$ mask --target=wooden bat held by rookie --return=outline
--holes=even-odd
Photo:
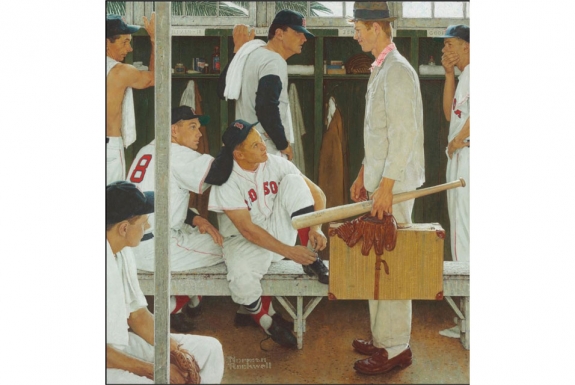
[[[299,229],[338,220],[344,219],[349,217],[366,213],[372,211],[373,201],[366,201],[334,207],[299,216],[292,218],[292,225],[295,230]],[[402,202],[424,196],[447,190],[459,187],[465,187],[466,184],[464,178],[459,178],[459,180],[427,188],[400,193],[393,195],[393,204]]]

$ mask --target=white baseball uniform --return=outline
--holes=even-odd
[[[129,332],[127,320],[131,313],[148,305],[141,291],[137,277],[136,269],[131,248],[127,247],[115,255],[107,241],[106,262],[107,274],[106,280],[107,290],[107,331],[106,343],[111,346],[131,356],[136,357],[151,363],[154,363],[154,347],[133,332]],[[221,343],[216,339],[212,337],[182,334],[171,334],[172,337],[195,357],[200,367],[200,374],[202,378],[202,383],[220,383],[223,376],[224,360]],[[117,384],[136,384],[144,383],[153,384],[154,381],[127,371],[119,369],[106,369],[106,383]]]
[[[169,216],[171,232],[170,243],[170,262],[172,271],[181,271],[214,265],[223,261],[221,247],[215,243],[209,234],[201,234],[198,229],[184,223],[188,209],[190,191],[199,194],[203,193],[209,186],[204,181],[214,158],[207,154],[201,154],[189,148],[175,143],[171,143],[170,153],[169,204],[170,211]],[[155,185],[155,140],[140,150],[135,158],[129,171],[127,180],[135,184],[143,191],[154,191]],[[149,271],[154,271],[154,238],[143,240],[134,250],[138,269]],[[146,233],[145,237],[154,231],[154,214],[149,214],[150,229]]]
[[[301,173],[293,163],[279,156],[268,154],[268,160],[260,164],[254,172],[244,170],[234,161],[233,169],[228,181],[221,186],[212,186],[208,209],[217,212],[220,231],[224,237],[224,257],[228,270],[227,277],[234,302],[245,305],[251,304],[263,295],[260,280],[267,272],[271,263],[281,260],[282,256],[256,245],[245,239],[223,210],[249,210],[252,222],[261,227],[284,244],[294,245],[298,234],[291,224],[291,214],[306,207],[314,206],[314,199]]]
[[[470,207],[470,147],[464,147],[454,152],[451,159],[448,158],[446,173],[446,179],[448,182],[459,179],[461,176],[466,182],[466,187],[462,188],[447,190],[448,209],[450,221],[451,247],[452,257],[453,261],[469,261],[470,247],[469,221]],[[470,115],[470,65],[467,65],[459,77],[459,81],[455,93],[452,105],[448,143],[460,132]]]

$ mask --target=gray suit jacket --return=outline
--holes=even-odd
[[[383,176],[395,180],[394,192],[417,188],[425,182],[423,116],[422,101],[418,76],[410,64],[396,49],[390,51],[380,67],[375,67],[369,79],[366,96],[366,105],[364,125],[364,140],[365,156],[363,161],[364,167],[364,185],[367,191],[373,192],[378,186]]]

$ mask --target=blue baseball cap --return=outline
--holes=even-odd
[[[206,115],[197,115],[193,109],[188,106],[183,105],[172,109],[171,114],[171,124],[175,124],[182,120],[190,120],[195,118],[199,118],[198,119],[201,125],[206,125],[210,120],[210,116]]]
[[[108,14],[106,20],[106,38],[112,37],[112,36],[128,34],[132,34],[139,30],[142,27],[135,25],[128,25],[123,21],[121,16],[113,14]]]
[[[258,124],[258,122],[253,123],[249,123],[243,120],[236,120],[231,123],[223,134],[222,139],[224,146],[228,148],[229,151],[233,151],[237,145],[241,144],[247,137],[251,130],[251,128]]]
[[[305,28],[306,24],[305,17],[300,13],[295,11],[289,10],[282,10],[277,13],[271,25],[285,25],[298,32],[304,33],[305,37],[309,39],[315,37],[314,35]]]
[[[459,38],[469,43],[470,41],[470,30],[469,26],[465,25],[450,25],[446,30],[444,35],[442,36],[438,36],[435,38]]]
[[[117,181],[106,186],[106,227],[140,215],[149,214],[154,212],[154,191],[143,192],[137,188],[134,184],[124,181]]]

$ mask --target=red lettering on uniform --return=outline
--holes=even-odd
[[[269,182],[264,182],[263,186],[264,188],[264,195],[266,195],[267,196],[270,192],[269,187],[268,189]]]
[[[255,202],[257,199],[257,195],[254,189],[250,189],[248,192],[248,194],[250,198],[251,202]]]
[[[131,176],[130,177],[130,181],[134,183],[141,183],[144,178],[147,168],[150,163],[152,156],[151,154],[146,154],[141,157],[133,171]]]
[[[278,186],[276,182],[275,181],[271,181],[273,182],[270,182],[270,187],[273,194],[277,194],[278,190]]]
[[[456,97],[455,99],[454,97],[453,102],[452,110],[455,110],[457,100],[456,102]]]
[[[460,119],[461,117],[461,115],[462,111],[458,109],[459,110],[454,111],[454,114],[458,116]]]

